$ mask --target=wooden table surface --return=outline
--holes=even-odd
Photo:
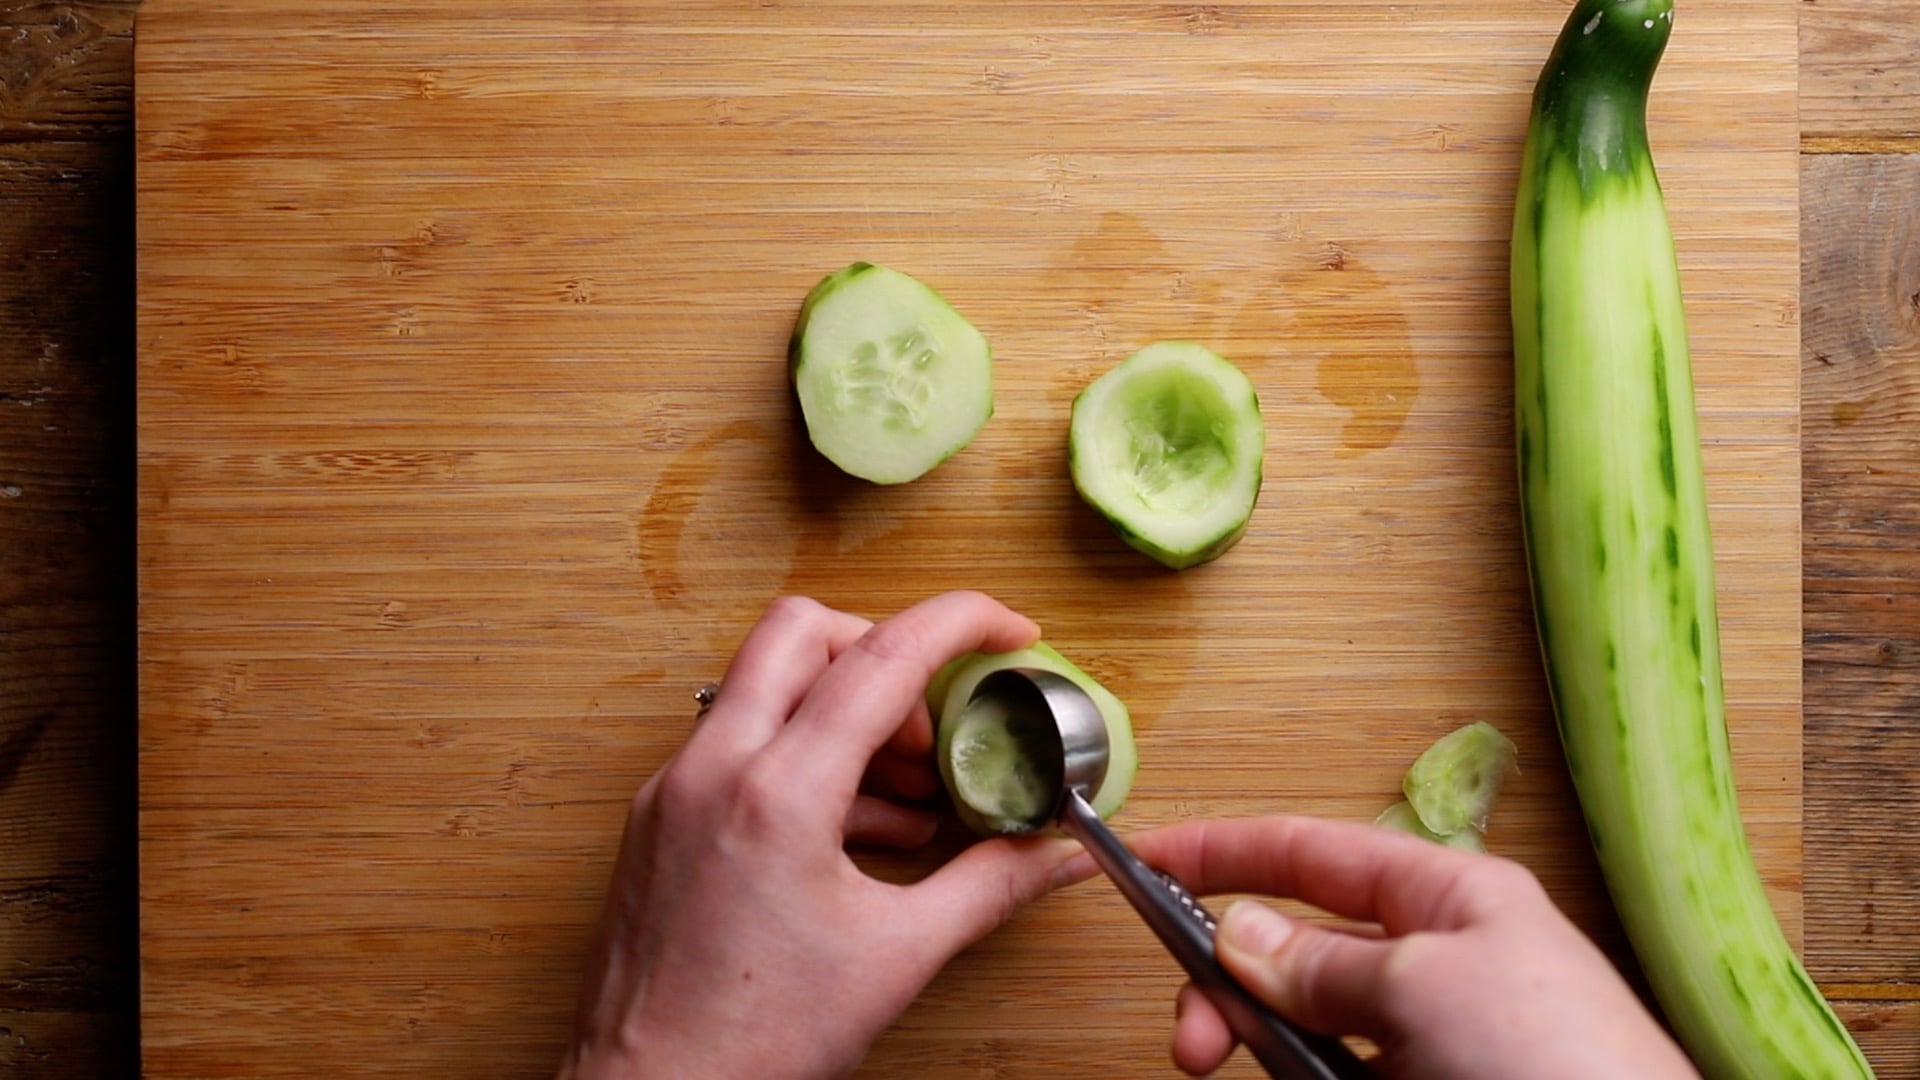
[[[0,3],[0,198],[10,211],[0,218],[0,562],[7,569],[0,618],[7,659],[0,675],[0,873],[0,1063],[12,1076],[120,1075],[137,1063],[134,824],[131,37],[136,3]],[[1920,405],[1920,68],[1920,0],[1823,0],[1802,4],[1802,413],[1804,588],[1804,880],[1806,962],[1885,1076],[1920,1075],[1920,862],[1909,841],[1920,783],[1920,592],[1920,446],[1909,424]]]

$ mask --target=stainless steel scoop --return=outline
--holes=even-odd
[[[1107,726],[1092,698],[1075,683],[1053,672],[1012,667],[983,678],[971,698],[993,697],[1022,714],[1049,717],[1059,736],[1057,759],[1049,754],[1032,764],[1047,781],[1057,779],[1059,794],[1050,813],[1029,823],[1037,828],[1054,822],[1080,842],[1227,1021],[1231,1029],[1270,1076],[1298,1080],[1357,1080],[1375,1075],[1337,1039],[1304,1031],[1262,1005],[1217,962],[1214,945],[1215,919],[1177,880],[1146,865],[1102,822],[1089,803],[1107,773],[1110,751]]]

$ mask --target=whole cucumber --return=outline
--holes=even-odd
[[[1712,546],[1678,269],[1644,121],[1649,87],[1671,32],[1672,0],[1578,0],[1537,82],[1515,208],[1510,266],[1518,457],[1525,534],[1540,642],[1568,765],[1611,896],[1656,995],[1685,1049],[1710,1078],[1870,1077],[1869,1065],[1791,951],[1756,871],[1737,802],[1725,719]]]

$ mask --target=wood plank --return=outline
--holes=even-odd
[[[145,9],[140,46],[143,996],[152,1076],[296,1070],[319,1053],[348,1053],[355,1071],[544,1074],[563,1035],[582,943],[627,794],[683,737],[687,702],[774,592],[800,592],[877,616],[943,587],[982,587],[1012,599],[1136,708],[1146,762],[1126,825],[1282,807],[1370,819],[1417,748],[1465,717],[1492,718],[1519,741],[1525,771],[1503,804],[1493,843],[1534,866],[1578,920],[1606,937],[1609,921],[1546,715],[1515,520],[1505,283],[1512,172],[1531,86],[1562,13],[1526,0],[1461,12],[1371,0],[1332,7],[1296,0],[1207,12],[1125,3],[985,5],[853,3],[745,10],[727,3],[490,7],[484,28],[453,2],[363,5],[179,0]],[[1782,919],[1799,932],[1799,516],[1794,4],[1749,0],[1700,11],[1661,77],[1678,100],[1657,121],[1698,349],[1743,800]],[[1060,423],[1076,389],[1139,343],[1174,335],[1209,339],[1249,370],[1270,408],[1269,501],[1233,557],[1179,577],[1153,571],[1078,503],[1062,475]],[[784,385],[783,346],[799,298],[820,274],[862,256],[925,274],[995,342],[998,414],[974,446],[922,481],[886,492],[847,483],[802,447]],[[874,1052],[877,1076],[940,1060],[1124,1072],[1162,1056],[1173,969],[1110,890],[1082,889],[1039,906],[950,969]]]
[[[1920,592],[1920,329],[1920,157],[1809,157],[1803,161],[1803,396],[1806,662],[1808,683],[1821,689],[1806,701],[1807,948],[1810,971],[1818,981],[1920,985],[1920,857],[1911,841],[1920,820]]]
[[[8,962],[0,983],[0,1071],[19,1077],[127,1076],[138,1065],[134,912],[132,536],[131,3],[0,5],[0,218],[0,567],[0,647],[0,823],[0,954]]]
[[[1862,1001],[1840,1000],[1835,1003],[1836,1011],[1851,1031],[1879,1077],[1889,1080],[1920,1075],[1920,1003],[1912,1000],[1892,1001]]]
[[[1910,152],[1920,149],[1920,63],[1920,0],[1806,0],[1801,6],[1801,126],[1809,148],[1826,152]]]
[[[0,0],[0,33],[4,33],[4,48],[0,50],[0,142],[19,142],[39,139],[124,138],[131,127],[131,31],[138,0],[91,0],[77,3]]]

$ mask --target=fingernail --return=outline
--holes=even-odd
[[[1252,956],[1265,957],[1275,954],[1295,930],[1292,921],[1265,905],[1254,901],[1240,900],[1231,905],[1218,925],[1216,945]]]

